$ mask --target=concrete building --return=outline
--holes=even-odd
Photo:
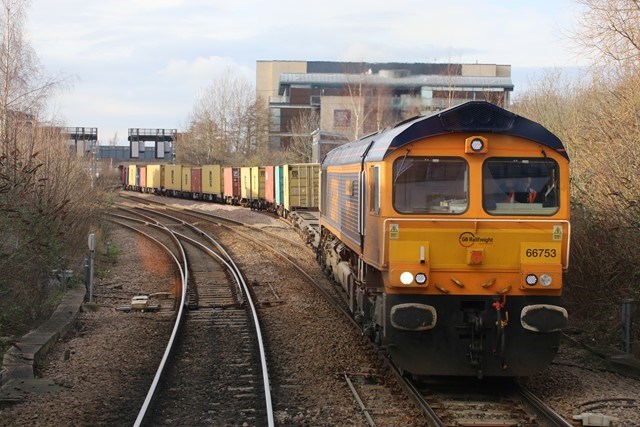
[[[469,100],[487,100],[502,107],[509,106],[510,94],[513,90],[510,65],[480,64],[379,63],[332,62],[314,61],[257,61],[256,72],[256,94],[268,108],[270,115],[270,143],[275,146],[289,146],[292,136],[302,133],[309,134],[315,129],[299,129],[303,125],[294,123],[301,114],[319,121],[319,131],[335,134],[341,134],[351,140],[384,128],[404,119],[450,107]]]

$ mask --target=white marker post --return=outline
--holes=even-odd
[[[95,258],[96,238],[95,234],[91,233],[88,237],[88,247],[90,251],[89,279],[89,302],[93,302],[93,284],[94,262]]]

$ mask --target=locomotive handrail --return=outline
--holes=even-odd
[[[386,218],[383,223],[382,254],[381,261],[381,265],[388,267],[388,264],[384,264],[386,253],[386,248],[388,243],[387,230],[387,223],[390,222],[477,222],[498,222],[502,223],[506,222],[521,223],[546,223],[550,224],[555,223],[567,224],[567,249],[566,264],[562,264],[562,269],[567,270],[569,266],[570,241],[571,229],[571,223],[567,220],[535,219],[511,219],[507,218],[503,219],[485,218]]]

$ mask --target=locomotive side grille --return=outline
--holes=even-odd
[[[326,198],[326,202],[323,206],[322,216],[338,230],[355,243],[360,245],[360,236],[358,230],[358,214],[360,194],[359,173],[343,173],[323,172],[323,184],[326,183],[326,191],[323,197]]]

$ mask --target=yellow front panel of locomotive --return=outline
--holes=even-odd
[[[546,290],[557,293],[562,288],[562,243],[557,240],[552,227],[527,229],[517,228],[504,228],[493,223],[483,223],[483,229],[464,227],[459,228],[443,227],[441,222],[425,221],[419,224],[390,223],[387,228],[389,273],[387,286],[399,291],[403,288],[423,288],[426,293],[438,293],[467,294],[471,293],[492,294],[499,291],[519,294]],[[406,272],[416,275],[421,272],[427,276],[427,282],[421,286],[414,282],[408,285],[400,281],[400,275]],[[536,275],[536,283],[528,286],[526,279],[529,274]],[[543,274],[550,283],[543,286],[539,281]],[[508,224],[513,227],[519,224]]]

